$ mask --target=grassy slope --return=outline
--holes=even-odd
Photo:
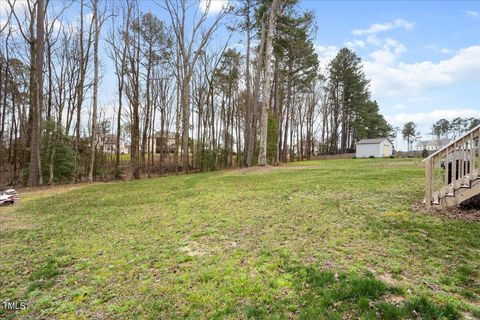
[[[277,318],[296,317],[309,319],[350,317],[377,318],[403,318],[420,313],[424,318],[457,317],[457,311],[472,316],[480,316],[480,224],[444,219],[413,212],[410,205],[422,198],[423,168],[417,160],[360,159],[296,163],[286,167],[256,172],[230,171],[94,185],[49,196],[27,198],[14,209],[0,209],[2,224],[0,230],[1,299],[25,299],[29,305],[25,311],[3,314],[7,316],[61,318],[214,318]]]

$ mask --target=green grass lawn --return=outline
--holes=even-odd
[[[416,159],[351,159],[294,163],[285,167],[185,175],[125,182],[97,184],[50,194],[43,192],[25,196],[21,203],[12,208],[0,208],[0,268],[0,300],[27,301],[27,309],[15,312],[0,310],[0,317],[53,319],[168,319],[172,318],[213,319],[265,318],[272,319],[448,319],[480,317],[480,224],[427,215],[410,209],[423,197],[423,165]]]

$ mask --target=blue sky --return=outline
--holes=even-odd
[[[371,79],[372,98],[378,101],[382,112],[393,125],[399,126],[407,121],[415,121],[424,137],[428,137],[431,124],[440,118],[480,116],[480,1],[310,1],[300,2],[300,7],[315,12],[319,31],[316,37],[317,49],[324,63],[340,48],[345,46],[353,48],[364,62],[367,77]]]
[[[297,5],[300,10],[314,10],[318,31],[315,37],[315,46],[324,68],[341,47],[351,47],[362,59],[366,75],[371,81],[372,98],[378,101],[381,111],[392,125],[399,126],[408,121],[416,122],[424,138],[428,138],[431,124],[441,118],[451,119],[457,116],[466,117],[480,117],[480,1],[326,1],[302,0]],[[106,54],[106,47],[104,43],[101,47],[102,63],[102,78],[100,103],[107,109],[113,109],[116,94],[114,69]],[[169,21],[167,14],[153,0],[140,0],[140,10],[151,11],[165,21]],[[221,28],[212,41],[213,47],[217,47],[228,37],[225,28]],[[210,13],[212,17],[226,2],[236,0],[212,0]],[[73,21],[78,20],[78,4],[74,4],[66,13]],[[63,6],[64,2],[60,0],[51,0],[52,8]],[[0,23],[2,19],[1,11],[7,9],[4,0],[0,0]],[[232,46],[245,35],[237,34],[232,40]],[[108,22],[102,33],[104,39],[110,26]]]
[[[318,31],[315,37],[315,45],[324,68],[341,47],[350,47],[362,58],[366,75],[371,81],[372,98],[378,101],[382,113],[392,125],[399,126],[408,121],[415,121],[424,138],[429,138],[431,124],[441,118],[451,119],[457,116],[466,117],[480,117],[480,1],[326,1],[304,0],[298,3],[299,10],[314,10]],[[151,1],[140,1],[145,10],[151,10],[167,18]],[[211,6],[212,16],[227,0],[213,0]],[[226,37],[226,30],[220,30],[214,42]]]

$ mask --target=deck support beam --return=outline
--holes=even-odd
[[[426,161],[425,162],[425,203],[428,209],[430,207],[432,203],[433,183],[433,179],[434,175],[433,170],[434,172],[433,158],[431,158]]]

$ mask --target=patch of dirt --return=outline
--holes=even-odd
[[[265,173],[270,172],[275,169],[280,167],[276,166],[253,166],[255,167],[250,167],[238,169],[238,172],[243,173]]]
[[[398,161],[392,162],[386,161],[382,161],[380,162],[376,162],[372,163],[372,166],[379,168],[405,168],[407,164],[408,165],[414,167],[420,168],[424,168],[424,164],[420,161]]]
[[[461,313],[465,319],[476,319],[476,318],[472,313],[468,312],[463,312]]]
[[[192,241],[191,243],[180,248],[178,249],[181,251],[185,253],[186,255],[191,256],[201,256],[205,255],[209,253],[207,248],[203,247],[196,242]]]
[[[396,279],[392,277],[392,275],[388,273],[377,273],[375,269],[371,264],[369,267],[368,265],[368,270],[377,278],[388,285],[393,287],[397,287],[399,284],[399,280]]]
[[[399,284],[397,280],[393,278],[390,274],[386,273],[382,274],[377,275],[378,279],[387,284],[390,286],[398,286],[398,284]]]
[[[302,170],[317,169],[320,167],[317,165],[300,165],[296,166],[294,165],[292,166],[281,164],[277,166],[270,166],[272,165],[264,166],[259,166],[237,169],[235,170],[241,173],[265,173],[270,172],[274,170]]]
[[[31,187],[25,187],[17,188],[16,190],[22,199],[25,196],[31,197],[30,196],[40,197],[53,194],[51,193],[60,193],[78,189],[91,185],[100,184],[100,182],[96,183],[80,183],[76,184],[58,185],[49,186]]]
[[[24,222],[22,222],[19,218],[9,214],[11,211],[12,207],[9,208],[5,210],[2,210],[0,217],[0,232],[9,231],[20,230],[29,229],[33,229],[33,226]]]
[[[412,205],[412,209],[417,212],[423,213],[428,215],[446,217],[444,218],[456,219],[464,221],[475,222],[480,222],[480,210],[475,209],[463,210],[459,208],[452,208],[442,209],[433,207],[428,210],[423,203],[416,203]]]
[[[286,166],[282,168],[286,169],[301,170],[317,169],[321,168],[319,166],[307,165],[301,165],[299,166]]]
[[[388,303],[392,304],[397,305],[397,306],[407,300],[406,299],[406,298],[402,296],[396,295],[389,295],[385,296],[385,301]]]

